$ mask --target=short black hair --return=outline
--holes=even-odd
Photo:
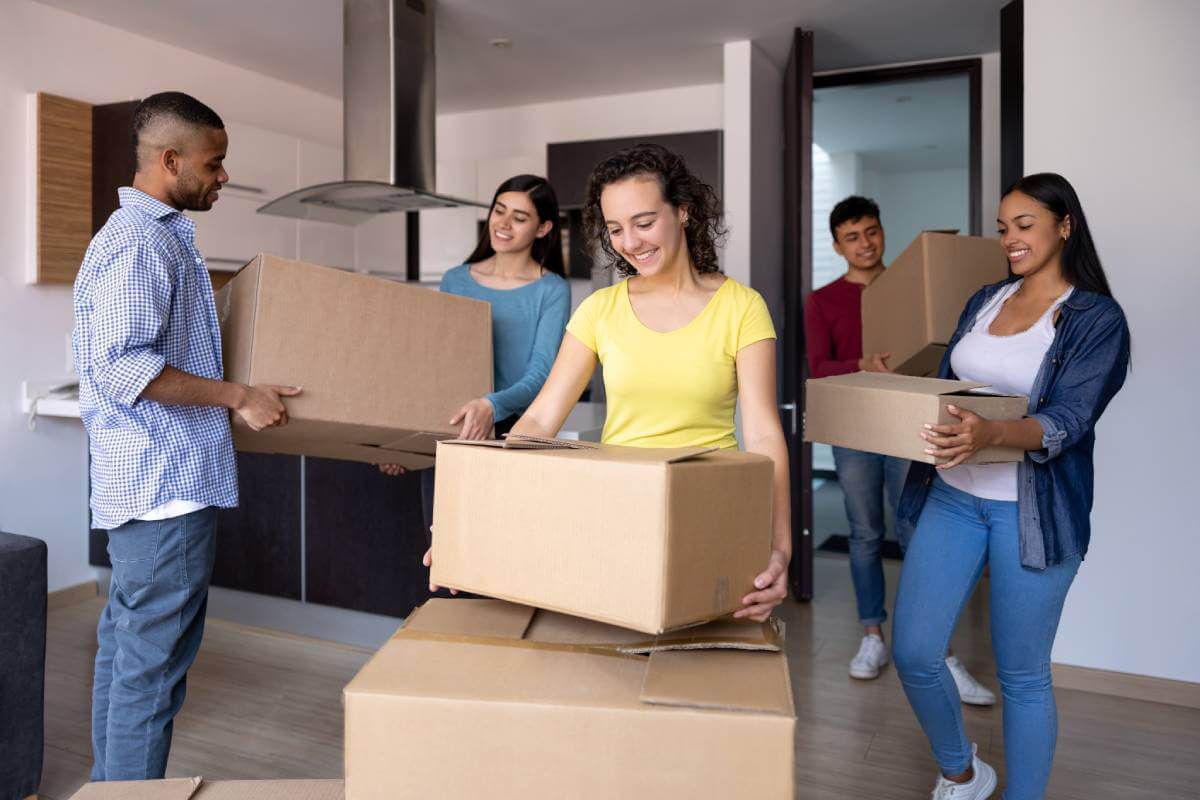
[[[156,93],[143,99],[134,110],[131,128],[131,141],[135,162],[139,164],[138,151],[142,133],[156,122],[165,119],[171,119],[193,126],[221,130],[225,127],[222,119],[212,108],[186,93],[174,91]]]
[[[880,221],[880,211],[876,202],[871,199],[856,195],[851,195],[838,202],[831,212],[829,222],[830,230],[834,240],[837,240],[836,228],[847,222],[855,222],[864,217],[873,217]]]

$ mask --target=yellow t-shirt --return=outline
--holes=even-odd
[[[601,441],[611,444],[647,447],[710,446],[736,448],[734,415],[737,398],[736,354],[747,345],[777,337],[766,305],[759,293],[727,277],[698,316],[680,329],[663,333],[649,329],[636,317],[629,299],[627,280],[595,292],[582,303],[567,325],[567,331],[595,353],[602,365],[607,401],[607,417]]]

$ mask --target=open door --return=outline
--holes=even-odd
[[[785,168],[784,231],[784,316],[782,355],[781,407],[789,451],[791,480],[793,553],[789,577],[792,596],[798,600],[810,600],[813,595],[812,474],[811,446],[803,443],[804,382],[807,375],[803,313],[804,301],[812,287],[812,146],[813,34],[796,28],[784,79]]]

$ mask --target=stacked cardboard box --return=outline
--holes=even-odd
[[[86,784],[70,800],[344,800],[344,786],[341,780],[320,780],[314,781],[294,780],[218,781],[203,781],[200,777],[190,778],[128,782],[118,781]]]
[[[497,600],[431,600],[375,655],[346,689],[346,800],[389,800],[400,797],[608,800],[620,797],[717,797],[789,800],[793,797],[794,705],[779,629],[771,625],[726,621],[657,637]]]
[[[772,529],[772,462],[765,456],[703,448],[650,449],[510,437],[506,442],[440,442],[438,449],[431,581],[441,585],[653,633],[707,621],[736,611],[770,557]]]
[[[491,308],[487,303],[261,253],[235,275],[217,296],[227,380],[300,386],[303,394],[287,400],[289,424],[256,433],[238,424],[234,430],[236,446],[243,451],[288,453],[380,463],[398,463],[411,469],[431,466],[437,440],[458,435],[449,421],[464,402],[486,395],[492,388]]]
[[[918,236],[862,294],[863,353],[890,353],[889,367],[898,374],[917,376],[934,376],[967,300],[983,286],[1004,280],[1009,274],[1006,254],[997,240],[935,232],[924,232]]]
[[[715,618],[736,610],[770,555],[772,464],[764,457],[699,448],[650,450],[514,437],[503,443],[440,442],[431,579],[438,583],[514,600],[433,600],[418,610],[345,689],[347,800],[378,800],[400,796],[597,800],[630,796],[792,798],[795,713],[780,626]]]

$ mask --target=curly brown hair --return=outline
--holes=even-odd
[[[593,251],[601,254],[598,260],[602,266],[616,269],[621,275],[630,276],[638,274],[638,270],[614,249],[600,205],[601,192],[609,185],[631,177],[650,176],[656,178],[665,200],[675,208],[686,207],[688,211],[684,229],[688,252],[694,268],[701,273],[720,272],[716,249],[723,244],[726,231],[722,224],[721,204],[713,188],[690,172],[683,157],[657,144],[639,144],[621,150],[597,164],[589,177],[584,215],[585,235]]]

